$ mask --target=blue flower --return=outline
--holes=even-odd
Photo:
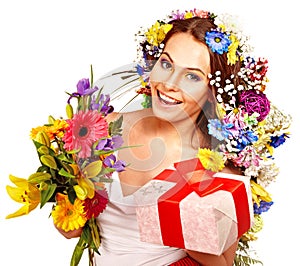
[[[246,146],[252,143],[253,143],[258,140],[258,138],[254,133],[253,131],[249,130],[247,131],[240,131],[240,133],[238,137],[238,145],[236,146],[239,150],[243,150]]]
[[[287,138],[289,137],[285,134],[280,135],[282,136],[273,136],[271,137],[271,141],[270,145],[275,148],[276,148],[285,142],[286,138]]]
[[[234,125],[230,123],[226,124],[223,124],[220,120],[216,119],[209,119],[208,130],[209,128],[209,134],[216,138],[220,141],[224,140],[224,139],[228,138],[229,134],[230,136],[231,134],[230,130]]]
[[[273,201],[269,202],[267,202],[262,200],[261,199],[260,204],[259,208],[258,206],[255,202],[253,206],[254,208],[254,214],[258,214],[259,215],[263,212],[267,212],[273,204],[274,203]]]
[[[145,72],[144,68],[140,65],[138,64],[137,63],[136,68],[137,72],[139,76],[143,76]]]
[[[230,38],[229,40],[229,35],[225,34],[225,33],[214,30],[213,31],[207,32],[206,31],[205,39],[207,44],[211,49],[212,51],[217,53],[219,54],[223,54],[224,52],[228,52],[228,47],[230,46],[231,42]]]

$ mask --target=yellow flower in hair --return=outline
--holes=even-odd
[[[218,103],[216,106],[216,110],[218,117],[220,120],[223,119],[226,114],[226,109],[225,111],[224,105]]]
[[[263,187],[252,180],[250,182],[251,185],[252,197],[254,201],[258,206],[260,205],[260,201],[262,200],[267,202],[271,202],[272,200],[271,196]]]
[[[86,216],[85,215],[83,201],[80,200],[76,198],[73,204],[69,201],[68,196],[60,193],[59,192],[56,196],[56,198],[57,204],[52,211],[52,215],[54,223],[57,227],[67,232],[73,230],[78,229],[84,226],[87,220]]]
[[[170,24],[162,24],[162,25],[157,21],[145,34],[146,37],[148,42],[151,44],[155,46],[157,46],[164,40],[165,36],[172,27],[172,25]]]
[[[239,59],[236,53],[239,45],[239,41],[238,41],[237,37],[231,34],[229,37],[229,38],[231,41],[231,43],[228,48],[227,58],[228,60],[228,64],[232,65],[236,63]]]
[[[205,148],[199,148],[197,156],[205,169],[210,170],[214,172],[217,172],[223,169],[225,165],[224,164],[223,157],[221,153],[219,152],[213,151],[209,149]]]
[[[193,18],[194,16],[192,12],[190,10],[188,13],[187,11],[184,15],[185,20],[186,19]]]

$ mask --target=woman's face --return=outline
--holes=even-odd
[[[207,76],[210,71],[210,59],[207,46],[196,40],[188,33],[177,33],[170,38],[167,42],[163,53],[153,68],[150,77],[150,81],[152,96],[152,105],[154,115],[162,119],[172,122],[177,122],[183,119],[190,118],[195,121],[199,114],[202,107],[209,97],[210,91],[208,87],[208,80]]]

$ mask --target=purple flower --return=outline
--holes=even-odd
[[[172,19],[177,20],[183,20],[184,18],[184,13],[181,13],[178,9],[175,14],[175,12],[172,13]]]
[[[113,106],[109,105],[110,101],[110,97],[109,95],[105,95],[101,94],[98,100],[97,99],[96,97],[93,97],[90,105],[91,110],[97,110],[104,114],[105,116],[110,113],[113,112],[114,109]]]
[[[257,119],[259,122],[264,120],[268,114],[270,110],[270,103],[266,96],[263,92],[252,89],[251,90],[247,90],[242,92],[240,96],[240,103],[244,105],[246,112],[250,115],[251,115],[255,112],[259,114],[259,116]]]
[[[108,138],[100,140],[98,144],[95,149],[97,150],[101,150],[106,151],[113,150],[119,148],[123,144],[123,140],[121,136],[117,135]]]
[[[98,87],[90,88],[90,84],[89,79],[84,79],[86,78],[79,80],[77,84],[77,92],[72,93],[68,99],[67,101],[69,105],[70,104],[70,100],[74,97],[80,97],[86,95],[90,95],[94,93],[94,92],[98,90]]]
[[[112,154],[108,156],[104,159],[103,163],[108,167],[113,168],[118,172],[121,172],[125,170],[126,163],[122,160],[116,160],[116,156]]]
[[[82,78],[84,79],[79,80],[77,84],[77,93],[82,96],[85,95],[90,95],[94,93],[94,92],[98,90],[98,87],[90,88],[90,84],[89,79]]]
[[[254,214],[259,214],[259,215],[263,212],[267,212],[273,204],[274,203],[273,201],[269,202],[263,201],[264,200],[260,201],[260,205],[258,208],[258,206],[255,202],[253,206],[254,208]]]

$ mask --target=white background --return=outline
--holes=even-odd
[[[0,132],[1,148],[0,175],[0,265],[63,266],[68,265],[76,240],[65,240],[54,228],[49,217],[51,206],[46,206],[41,210],[37,209],[27,216],[6,220],[4,216],[18,209],[20,205],[12,201],[6,193],[5,185],[10,184],[8,174],[26,178],[35,171],[38,163],[34,147],[29,137],[30,129],[47,122],[48,115],[64,116],[65,112],[66,91],[75,91],[76,82],[82,78],[88,78],[90,63],[94,66],[95,79],[118,67],[132,62],[136,55],[136,45],[134,37],[140,26],[150,26],[159,18],[163,18],[174,9],[187,10],[195,7],[220,13],[227,12],[240,15],[244,21],[245,28],[251,36],[258,55],[267,57],[270,63],[269,74],[270,81],[266,92],[271,100],[295,119],[291,131],[291,137],[284,146],[277,149],[275,154],[276,160],[281,169],[277,182],[271,188],[275,203],[271,210],[264,215],[265,227],[255,245],[258,254],[265,266],[284,265],[296,265],[299,257],[299,231],[296,216],[299,210],[299,163],[297,153],[299,146],[299,117],[296,110],[299,105],[298,93],[299,89],[299,51],[298,36],[299,24],[296,1],[288,0],[282,2],[254,0],[250,1],[233,0],[197,1],[90,1],[71,1],[12,0],[0,2],[0,100],[1,128]],[[88,265],[85,253],[81,265]]]

